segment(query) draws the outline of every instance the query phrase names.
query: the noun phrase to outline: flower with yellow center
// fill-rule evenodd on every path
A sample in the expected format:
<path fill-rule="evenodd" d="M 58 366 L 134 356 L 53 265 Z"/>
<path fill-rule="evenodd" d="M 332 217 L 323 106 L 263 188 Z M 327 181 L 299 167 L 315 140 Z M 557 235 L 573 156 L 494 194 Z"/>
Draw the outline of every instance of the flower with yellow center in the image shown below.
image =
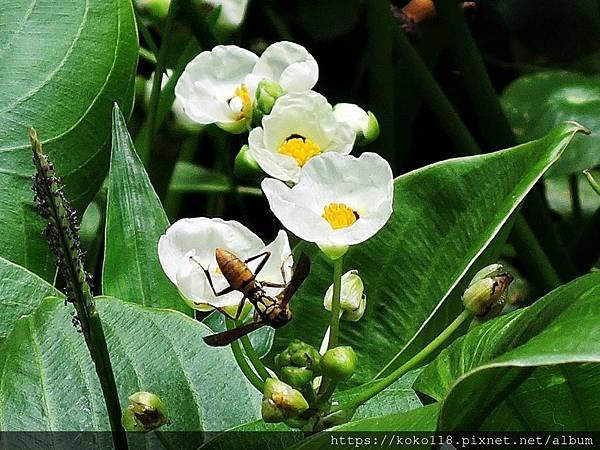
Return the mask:
<path fill-rule="evenodd" d="M 330 256 L 342 254 L 348 246 L 360 243 L 368 239 L 384 226 L 392 213 L 393 193 L 393 178 L 390 166 L 383 158 L 373 153 L 364 153 L 358 158 L 333 152 L 329 152 L 310 159 L 303 168 L 298 183 L 290 188 L 283 182 L 273 179 L 264 179 L 261 185 L 273 213 L 287 229 L 303 240 L 316 243 Z"/>
<path fill-rule="evenodd" d="M 249 51 L 233 45 L 222 45 L 214 47 L 211 51 L 203 51 L 187 65 L 175 88 L 176 98 L 182 105 L 185 112 L 190 119 L 199 124 L 214 124 L 231 133 L 240 133 L 248 130 L 251 123 L 256 90 L 259 82 L 264 79 L 277 83 L 287 92 L 296 92 L 311 89 L 316 82 L 318 75 L 318 67 L 313 57 L 301 45 L 284 41 L 269 46 L 260 57 Z"/>
<path fill-rule="evenodd" d="M 278 98 L 270 114 L 262 118 L 262 126 L 251 130 L 249 137 L 249 153 L 267 174 L 284 181 L 298 182 L 301 172 L 307 163 L 327 153 L 349 154 L 352 149 L 356 135 L 348 124 L 337 121 L 333 114 L 332 107 L 323 96 L 313 91 L 298 93 L 290 93 Z"/>
<path fill-rule="evenodd" d="M 285 270 L 287 281 L 291 278 L 292 259 L 287 234 L 281 230 L 274 241 L 266 246 L 262 240 L 246 227 L 235 221 L 225 221 L 221 219 L 193 218 L 182 219 L 173 224 L 160 239 L 158 245 L 159 260 L 166 275 L 177 287 L 181 295 L 190 307 L 200 310 L 210 310 L 216 308 L 225 308 L 233 316 L 242 296 L 238 291 L 215 297 L 203 269 L 209 270 L 214 287 L 218 292 L 229 285 L 216 263 L 215 248 L 222 248 L 230 251 L 243 260 L 269 250 L 271 255 L 262 269 L 257 275 L 257 280 L 275 283 L 283 283 L 281 268 Z M 281 292 L 281 288 L 265 288 L 268 294 L 274 296 Z M 249 263 L 250 269 L 254 271 L 260 260 L 255 260 Z"/>

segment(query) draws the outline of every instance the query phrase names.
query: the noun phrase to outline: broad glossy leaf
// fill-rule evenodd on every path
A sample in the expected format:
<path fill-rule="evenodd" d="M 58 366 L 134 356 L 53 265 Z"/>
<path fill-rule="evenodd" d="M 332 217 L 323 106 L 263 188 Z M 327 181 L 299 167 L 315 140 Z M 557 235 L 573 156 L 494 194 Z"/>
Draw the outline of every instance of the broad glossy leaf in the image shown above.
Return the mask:
<path fill-rule="evenodd" d="M 358 369 L 352 381 L 357 383 L 369 380 L 399 351 L 413 342 L 419 341 L 422 332 L 434 318 L 438 332 L 456 317 L 448 313 L 461 308 L 457 298 L 450 295 L 469 271 L 480 268 L 472 266 L 499 234 L 521 201 L 534 184 L 557 159 L 579 127 L 571 123 L 561 125 L 543 139 L 503 151 L 441 162 L 398 177 L 395 183 L 394 212 L 387 225 L 372 239 L 350 249 L 344 261 L 344 270 L 357 269 L 364 281 L 367 299 L 365 316 L 359 322 L 342 322 L 341 338 L 343 343 L 352 345 L 357 352 L 359 361 Z M 276 333 L 273 354 L 284 348 L 293 336 L 318 346 L 327 327 L 328 315 L 322 307 L 322 298 L 331 281 L 332 271 L 322 256 L 313 251 L 311 275 L 301 288 L 292 304 L 294 319 Z"/>
<path fill-rule="evenodd" d="M 145 390 L 157 393 L 167 406 L 172 424 L 165 427 L 163 431 L 221 431 L 260 417 L 260 396 L 242 375 L 235 362 L 229 348 L 210 348 L 202 343 L 202 337 L 211 331 L 204 325 L 178 312 L 145 307 L 113 298 L 100 298 L 97 303 L 107 340 L 122 407 L 127 406 L 127 397 L 136 391 Z M 19 320 L 12 334 L 0 345 L 0 365 L 4 373 L 0 387 L 0 430 L 74 430 L 85 431 L 110 429 L 98 380 L 82 336 L 71 324 L 70 307 L 65 307 L 61 299 L 49 298 L 32 315 Z M 196 448 L 201 436 L 176 433 L 166 433 L 175 448 Z"/>
<path fill-rule="evenodd" d="M 31 313 L 41 302 L 47 296 L 60 294 L 55 288 L 39 277 L 26 269 L 0 257 L 0 341 L 10 333 L 19 317 Z"/>
<path fill-rule="evenodd" d="M 266 423 L 262 420 L 252 422 L 230 429 L 202 445 L 199 449 L 206 450 L 226 450 L 242 448 L 245 450 L 280 450 L 288 447 L 302 440 L 304 434 L 299 430 L 293 429 L 282 423 Z"/>
<path fill-rule="evenodd" d="M 31 178 L 33 171 L 27 126 L 35 127 L 64 184 L 68 196 L 82 214 L 85 205 L 93 196 L 105 176 L 108 165 L 108 144 L 110 133 L 110 112 L 114 101 L 119 101 L 128 112 L 131 108 L 135 67 L 137 59 L 137 39 L 132 3 L 128 0 L 89 0 L 85 2 L 70 2 L 16 0 L 2 7 L 0 13 L 0 101 L 1 156 L 0 171 L 0 255 L 35 272 L 48 280 L 52 280 L 55 270 L 54 262 L 40 233 L 43 223 L 38 217 L 32 201 Z"/>
<path fill-rule="evenodd" d="M 549 132 L 556 125 L 567 120 L 575 120 L 591 130 L 591 135 L 587 137 L 579 136 L 575 138 L 569 150 L 561 160 L 549 171 L 549 175 L 568 174 L 597 166 L 600 162 L 600 153 L 597 149 L 600 145 L 600 116 L 598 112 L 600 108 L 600 76 L 587 76 L 575 73 L 555 71 L 546 71 L 531 75 L 523 76 L 512 83 L 503 93 L 502 101 L 508 118 L 518 139 L 523 142 L 538 138 Z"/>
<path fill-rule="evenodd" d="M 395 432 L 430 432 L 435 431 L 436 422 L 440 404 L 435 403 L 405 412 L 377 417 L 373 417 L 350 422 L 332 428 L 323 433 L 316 434 L 292 447 L 295 450 L 306 449 L 329 448 L 332 444 L 334 437 L 347 437 L 350 432 L 380 432 L 384 431 Z M 401 448 L 405 446 L 393 440 L 393 434 L 387 435 L 375 434 L 371 436 L 367 435 L 360 436 L 370 441 L 363 441 L 360 448 Z M 419 446 L 415 445 L 407 445 L 407 448 L 431 448 L 430 445 Z"/>
<path fill-rule="evenodd" d="M 444 401 L 440 417 L 440 428 L 444 430 L 463 429 L 469 430 L 480 425 L 480 421 L 499 403 L 504 390 L 511 392 L 538 366 L 556 366 L 534 372 L 534 381 L 529 380 L 523 384 L 504 408 L 518 408 L 519 417 L 541 429 L 557 430 L 596 429 L 600 426 L 600 411 L 595 406 L 600 401 L 597 372 L 590 370 L 590 364 L 582 365 L 577 363 L 600 363 L 600 329 L 597 324 L 600 317 L 600 273 L 593 273 L 580 278 L 550 293 L 529 307 L 495 319 L 472 329 L 469 333 L 442 352 L 433 363 L 426 367 L 414 387 L 439 401 Z M 569 410 L 570 421 L 557 421 L 555 415 L 550 409 Z M 507 424 L 491 417 L 487 424 L 502 429 Z M 547 403 L 550 398 L 554 399 L 554 403 Z"/>
<path fill-rule="evenodd" d="M 191 309 L 185 305 L 175 287 L 163 272 L 158 257 L 158 240 L 168 227 L 169 223 L 160 201 L 153 188 L 143 165 L 136 152 L 119 108 L 115 105 L 113 112 L 113 141 L 108 184 L 107 211 L 104 261 L 102 283 L 104 294 L 147 306 L 163 307 L 174 309 L 191 314 Z"/>

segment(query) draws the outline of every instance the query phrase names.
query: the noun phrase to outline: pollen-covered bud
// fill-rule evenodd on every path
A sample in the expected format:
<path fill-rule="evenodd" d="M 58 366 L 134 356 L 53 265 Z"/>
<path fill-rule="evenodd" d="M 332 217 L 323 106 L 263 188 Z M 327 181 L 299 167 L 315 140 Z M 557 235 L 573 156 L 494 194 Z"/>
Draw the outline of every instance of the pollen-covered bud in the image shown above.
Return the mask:
<path fill-rule="evenodd" d="M 259 123 L 263 116 L 270 114 L 271 111 L 277 99 L 286 93 L 284 90 L 279 84 L 263 78 L 259 83 L 255 94 L 256 98 L 254 114 L 254 118 L 257 123 Z"/>
<path fill-rule="evenodd" d="M 238 178 L 243 180 L 254 181 L 258 180 L 264 177 L 264 173 L 249 151 L 249 147 L 247 144 L 242 146 L 235 159 L 234 164 L 234 175 Z"/>
<path fill-rule="evenodd" d="M 340 346 L 329 350 L 322 356 L 319 365 L 322 375 L 337 381 L 343 381 L 349 379 L 355 371 L 357 362 L 357 357 L 352 347 L 346 346 Z"/>
<path fill-rule="evenodd" d="M 293 387 L 297 389 L 301 389 L 309 385 L 313 379 L 314 375 L 313 371 L 304 367 L 285 366 L 281 368 L 280 372 L 280 376 L 281 380 Z"/>
<path fill-rule="evenodd" d="M 287 384 L 281 381 L 268 378 L 264 385 L 262 407 L 262 417 L 265 422 L 282 422 L 296 417 L 309 408 L 307 401 L 300 392 Z"/>
<path fill-rule="evenodd" d="M 122 418 L 122 424 L 126 431 L 133 432 L 148 432 L 160 427 L 169 422 L 166 407 L 157 395 L 149 392 L 141 391 L 135 393 L 128 397 L 130 403 L 123 413 Z"/>
<path fill-rule="evenodd" d="M 361 146 L 367 145 L 375 140 L 379 135 L 379 125 L 377 119 L 371 111 L 367 112 L 355 104 L 345 103 L 339 103 L 334 106 L 333 111 L 334 116 L 338 122 L 342 122 L 347 124 L 353 129 L 356 134 L 355 144 Z"/>
<path fill-rule="evenodd" d="M 502 264 L 492 264 L 479 271 L 474 277 L 462 296 L 462 301 L 465 308 L 479 318 L 488 319 L 497 316 L 501 311 L 504 305 L 506 291 L 513 279 L 512 275 L 504 271 Z"/>
<path fill-rule="evenodd" d="M 287 366 L 306 368 L 313 371 L 313 373 L 318 370 L 319 362 L 321 357 L 318 351 L 312 346 L 296 339 L 293 339 L 286 349 L 275 357 L 275 365 L 276 369 L 281 370 Z"/>
<path fill-rule="evenodd" d="M 357 270 L 351 270 L 343 275 L 341 279 L 341 286 L 340 309 L 342 319 L 350 321 L 357 321 L 363 316 L 366 305 L 366 297 L 364 293 L 364 285 L 359 275 Z M 324 299 L 324 307 L 327 311 L 331 311 L 332 307 L 333 289 L 333 285 L 331 285 L 326 292 Z"/>

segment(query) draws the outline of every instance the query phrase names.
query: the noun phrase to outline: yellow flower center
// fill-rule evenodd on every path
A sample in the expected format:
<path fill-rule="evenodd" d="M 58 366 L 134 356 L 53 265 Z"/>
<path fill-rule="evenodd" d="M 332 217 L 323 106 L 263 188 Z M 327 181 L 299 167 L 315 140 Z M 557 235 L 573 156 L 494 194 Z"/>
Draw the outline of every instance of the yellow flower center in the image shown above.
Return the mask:
<path fill-rule="evenodd" d="M 301 136 L 295 137 L 299 135 L 291 135 L 279 148 L 279 153 L 294 158 L 300 167 L 304 166 L 310 158 L 321 153 L 321 148 L 309 138 L 305 138 Z"/>
<path fill-rule="evenodd" d="M 234 92 L 234 96 L 229 100 L 229 105 L 231 109 L 237 112 L 236 121 L 250 116 L 252 111 L 252 104 L 250 96 L 247 88 L 245 84 L 239 85 Z"/>
<path fill-rule="evenodd" d="M 358 213 L 343 203 L 331 203 L 326 205 L 322 216 L 330 225 L 334 229 L 339 229 L 348 227 L 354 223 L 360 217 Z"/>

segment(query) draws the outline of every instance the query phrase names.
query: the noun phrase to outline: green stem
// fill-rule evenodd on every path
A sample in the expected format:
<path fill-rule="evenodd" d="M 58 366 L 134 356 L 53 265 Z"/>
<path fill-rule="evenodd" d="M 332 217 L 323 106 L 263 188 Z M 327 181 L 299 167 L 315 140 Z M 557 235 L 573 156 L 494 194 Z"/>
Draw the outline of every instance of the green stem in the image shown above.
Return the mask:
<path fill-rule="evenodd" d="M 240 340 L 247 356 L 256 371 L 263 381 L 271 377 L 271 376 L 260 359 L 250 340 L 247 336 L 243 336 Z M 241 325 L 241 322 L 238 324 Z"/>
<path fill-rule="evenodd" d="M 377 152 L 386 158 L 392 168 L 396 167 L 395 140 L 394 95 L 393 38 L 392 40 L 393 26 L 389 0 L 371 0 L 367 9 L 366 17 L 367 23 L 367 49 L 369 61 L 368 67 L 370 108 L 379 120 L 381 133 L 377 141 L 372 144 Z"/>
<path fill-rule="evenodd" d="M 592 175 L 589 170 L 587 170 L 587 169 L 583 171 L 583 173 L 586 177 L 589 183 L 595 192 L 599 195 L 600 195 L 600 185 L 595 179 Z"/>
<path fill-rule="evenodd" d="M 261 393 L 263 392 L 263 387 L 264 383 L 256 374 L 250 366 L 247 361 L 241 348 L 239 340 L 237 340 L 231 343 L 231 348 L 235 359 L 242 372 L 250 383 Z M 235 322 L 229 318 L 225 318 L 225 322 L 228 330 L 235 328 Z"/>
<path fill-rule="evenodd" d="M 328 349 L 332 349 L 338 345 L 339 335 L 340 309 L 341 285 L 341 281 L 343 265 L 343 255 L 333 261 L 333 293 L 330 324 L 330 333 L 328 345 Z"/>
<path fill-rule="evenodd" d="M 158 48 L 150 32 L 146 26 L 144 22 L 137 9 L 135 9 L 136 22 L 140 33 L 146 44 L 154 55 L 155 59 L 159 53 Z"/>
<path fill-rule="evenodd" d="M 542 247 L 537 240 L 533 232 L 522 216 L 517 216 L 512 231 L 512 242 L 519 256 L 524 262 L 528 274 L 538 285 L 542 286 L 545 290 L 549 291 L 561 285 L 562 283 L 558 274 L 550 262 Z"/>
<path fill-rule="evenodd" d="M 121 423 L 121 411 L 117 388 L 106 341 L 102 325 L 83 263 L 83 252 L 81 251 L 78 225 L 75 221 L 74 212 L 65 196 L 53 166 L 43 153 L 41 144 L 34 129 L 30 127 L 29 132 L 37 174 L 34 178 L 34 185 L 37 200 L 49 224 L 46 230 L 51 250 L 55 253 L 58 259 L 58 265 L 67 285 L 67 299 L 74 305 L 83 336 L 97 373 L 108 414 L 114 445 L 117 450 L 128 450 L 128 445 L 126 435 Z"/>
<path fill-rule="evenodd" d="M 342 403 L 332 408 L 331 413 L 347 409 L 356 408 L 388 387 L 409 371 L 414 368 L 442 345 L 466 320 L 471 318 L 472 314 L 465 309 L 452 323 L 425 347 L 408 361 L 384 378 L 368 384 L 365 389 L 346 403 Z"/>
<path fill-rule="evenodd" d="M 582 214 L 581 201 L 579 189 L 579 176 L 575 174 L 571 174 L 569 177 L 569 186 L 571 195 L 572 207 L 573 220 L 575 225 L 578 226 L 582 223 Z"/>
<path fill-rule="evenodd" d="M 166 70 L 166 62 L 173 33 L 173 29 L 175 24 L 175 17 L 178 11 L 180 0 L 172 0 L 170 2 L 160 49 L 157 56 L 157 60 L 149 103 L 148 113 L 149 131 L 146 143 L 146 148 L 151 149 L 153 140 L 156 133 L 157 117 L 157 111 L 161 89 L 162 77 Z"/>
<path fill-rule="evenodd" d="M 153 53 L 146 49 L 140 46 L 138 50 L 138 54 L 141 58 L 154 65 L 156 65 L 157 61 L 155 56 Z"/>

